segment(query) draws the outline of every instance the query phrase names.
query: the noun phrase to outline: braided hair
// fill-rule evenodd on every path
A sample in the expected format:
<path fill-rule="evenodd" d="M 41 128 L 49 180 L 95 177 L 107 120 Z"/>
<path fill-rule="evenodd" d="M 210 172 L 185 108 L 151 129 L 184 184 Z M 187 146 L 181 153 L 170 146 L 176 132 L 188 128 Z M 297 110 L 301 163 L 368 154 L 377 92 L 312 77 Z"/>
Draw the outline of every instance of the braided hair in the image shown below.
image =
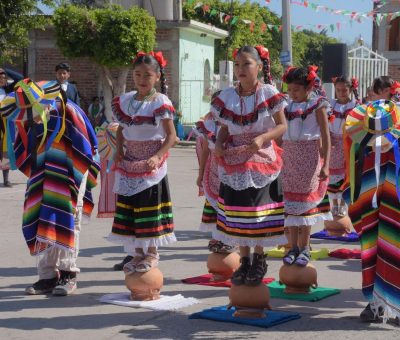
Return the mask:
<path fill-rule="evenodd" d="M 133 69 L 137 66 L 142 64 L 151 65 L 153 69 L 156 73 L 160 73 L 160 92 L 163 94 L 167 95 L 168 85 L 167 87 L 165 73 L 164 69 L 159 63 L 153 56 L 149 54 L 144 54 L 146 55 L 141 55 L 136 58 L 133 62 Z"/>
<path fill-rule="evenodd" d="M 309 72 L 306 68 L 290 68 L 284 75 L 283 79 L 285 83 L 289 84 L 293 83 L 295 84 L 302 85 L 306 88 L 310 87 L 311 81 L 307 80 Z"/>
<path fill-rule="evenodd" d="M 374 93 L 378 94 L 384 90 L 388 88 L 391 88 L 395 82 L 390 76 L 381 76 L 376 78 L 375 78 L 372 85 L 373 91 Z M 395 99 L 396 101 L 396 94 L 390 96 L 393 97 L 390 99 Z"/>

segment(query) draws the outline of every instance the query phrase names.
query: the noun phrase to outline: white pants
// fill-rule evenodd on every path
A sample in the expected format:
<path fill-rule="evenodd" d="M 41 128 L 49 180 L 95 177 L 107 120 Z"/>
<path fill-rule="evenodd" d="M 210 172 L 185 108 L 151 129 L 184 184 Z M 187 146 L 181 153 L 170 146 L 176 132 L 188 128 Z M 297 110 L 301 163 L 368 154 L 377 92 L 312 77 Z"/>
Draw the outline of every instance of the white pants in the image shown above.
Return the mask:
<path fill-rule="evenodd" d="M 79 250 L 79 234 L 81 230 L 83 199 L 85 192 L 88 172 L 86 172 L 82 180 L 78 195 L 75 218 L 74 220 L 75 232 L 75 251 L 72 253 L 68 251 L 55 247 L 54 246 L 45 251 L 43 255 L 40 255 L 40 259 L 38 263 L 38 271 L 39 279 L 50 279 L 58 276 L 58 272 L 60 271 L 80 272 L 80 269 L 77 267 L 76 262 Z"/>

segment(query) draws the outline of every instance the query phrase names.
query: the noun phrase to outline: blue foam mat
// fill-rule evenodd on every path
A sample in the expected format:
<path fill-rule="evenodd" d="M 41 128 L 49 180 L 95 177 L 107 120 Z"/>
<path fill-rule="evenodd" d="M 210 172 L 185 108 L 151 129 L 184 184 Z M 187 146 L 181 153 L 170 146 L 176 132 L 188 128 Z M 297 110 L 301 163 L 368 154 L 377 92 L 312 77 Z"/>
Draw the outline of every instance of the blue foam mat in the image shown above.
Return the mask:
<path fill-rule="evenodd" d="M 316 239 L 321 239 L 334 240 L 348 242 L 357 242 L 359 241 L 359 237 L 357 233 L 356 232 L 352 232 L 350 233 L 346 236 L 329 236 L 326 230 L 321 230 L 321 231 L 311 234 L 311 236 L 309 237 Z"/>
<path fill-rule="evenodd" d="M 235 307 L 228 310 L 226 306 L 220 306 L 204 310 L 200 312 L 189 315 L 189 319 L 205 319 L 224 322 L 228 322 L 248 325 L 266 328 L 272 327 L 279 324 L 298 319 L 301 317 L 299 313 L 292 312 L 276 311 L 265 311 L 266 317 L 261 319 L 245 318 L 239 318 L 232 316 L 235 311 Z"/>

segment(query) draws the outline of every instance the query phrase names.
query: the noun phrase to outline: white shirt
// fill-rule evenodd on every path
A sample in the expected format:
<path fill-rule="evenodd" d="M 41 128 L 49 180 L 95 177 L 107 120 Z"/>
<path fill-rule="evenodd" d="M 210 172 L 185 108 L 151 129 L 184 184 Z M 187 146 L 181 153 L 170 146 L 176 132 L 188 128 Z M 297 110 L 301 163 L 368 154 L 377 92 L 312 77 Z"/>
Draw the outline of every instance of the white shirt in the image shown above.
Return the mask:
<path fill-rule="evenodd" d="M 330 101 L 331 109 L 331 114 L 333 114 L 336 112 L 341 114 L 345 114 L 345 112 L 353 109 L 356 105 L 356 101 L 353 99 L 349 102 L 345 104 L 341 104 L 337 102 L 337 99 L 333 99 Z M 329 127 L 331 132 L 337 134 L 343 134 L 343 126 L 345 122 L 346 118 L 341 119 L 340 117 L 335 117 L 335 118 L 331 123 L 330 121 Z"/>
<path fill-rule="evenodd" d="M 263 134 L 276 126 L 273 115 L 284 108 L 287 105 L 285 97 L 279 93 L 276 88 L 271 85 L 264 84 L 259 87 L 256 94 L 248 96 L 239 96 L 234 87 L 230 87 L 222 91 L 217 98 L 213 100 L 211 111 L 216 119 L 228 127 L 229 135 L 237 135 L 246 133 Z M 252 119 L 245 118 L 252 116 Z"/>
<path fill-rule="evenodd" d="M 308 101 L 298 103 L 291 100 L 285 110 L 285 114 L 288 122 L 288 128 L 283 136 L 283 140 L 299 141 L 304 140 L 318 140 L 320 137 L 320 127 L 317 121 L 316 114 L 316 110 L 325 107 L 329 113 L 330 106 L 329 102 L 323 97 L 312 96 Z M 302 118 L 301 112 L 306 112 L 306 118 Z M 289 119 L 288 118 L 291 114 L 297 118 Z"/>
<path fill-rule="evenodd" d="M 118 123 L 120 123 L 123 128 L 123 135 L 126 140 L 133 141 L 138 141 L 161 140 L 165 139 L 166 135 L 163 127 L 162 120 L 167 119 L 172 119 L 175 111 L 170 100 L 167 96 L 160 93 L 157 93 L 152 101 L 138 101 L 134 99 L 136 91 L 132 91 L 114 99 L 112 105 L 114 117 Z"/>

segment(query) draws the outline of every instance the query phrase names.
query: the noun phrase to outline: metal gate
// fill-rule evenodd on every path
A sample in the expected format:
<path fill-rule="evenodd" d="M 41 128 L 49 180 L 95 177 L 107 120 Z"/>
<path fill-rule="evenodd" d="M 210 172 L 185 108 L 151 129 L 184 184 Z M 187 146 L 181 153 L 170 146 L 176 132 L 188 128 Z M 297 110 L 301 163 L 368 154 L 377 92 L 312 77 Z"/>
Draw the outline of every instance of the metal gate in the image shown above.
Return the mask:
<path fill-rule="evenodd" d="M 359 81 L 359 92 L 360 98 L 366 96 L 366 89 L 372 85 L 374 78 L 388 74 L 388 59 L 371 50 L 364 46 L 360 46 L 349 51 L 348 52 L 349 74 L 352 77 L 356 77 Z"/>

